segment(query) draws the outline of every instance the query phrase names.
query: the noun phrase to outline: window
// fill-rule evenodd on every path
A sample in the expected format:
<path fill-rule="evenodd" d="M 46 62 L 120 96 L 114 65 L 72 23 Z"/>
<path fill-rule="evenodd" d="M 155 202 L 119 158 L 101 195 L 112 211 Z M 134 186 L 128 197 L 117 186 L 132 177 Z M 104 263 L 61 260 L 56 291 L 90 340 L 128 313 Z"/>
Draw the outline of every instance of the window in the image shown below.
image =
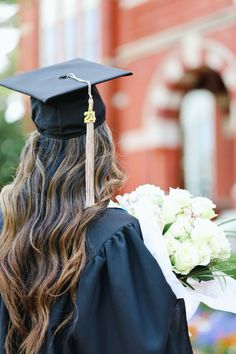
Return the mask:
<path fill-rule="evenodd" d="M 41 66 L 50 65 L 65 60 L 69 60 L 79 56 L 90 60 L 97 60 L 101 57 L 100 48 L 100 43 L 101 39 L 100 32 L 100 0 L 89 0 L 80 3 L 74 0 L 51 0 L 48 2 L 45 0 L 41 0 L 40 5 L 40 21 L 41 27 L 40 36 L 40 60 Z M 49 3 L 51 7 L 47 7 Z"/>

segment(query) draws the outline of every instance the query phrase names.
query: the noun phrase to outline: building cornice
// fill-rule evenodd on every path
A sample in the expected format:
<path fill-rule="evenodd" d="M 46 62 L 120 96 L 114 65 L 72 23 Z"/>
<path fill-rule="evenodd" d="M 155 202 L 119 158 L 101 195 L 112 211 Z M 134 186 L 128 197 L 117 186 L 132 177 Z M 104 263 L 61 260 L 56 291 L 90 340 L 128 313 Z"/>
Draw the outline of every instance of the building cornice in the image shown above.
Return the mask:
<path fill-rule="evenodd" d="M 133 61 L 163 50 L 167 49 L 175 43 L 183 38 L 186 34 L 190 33 L 199 35 L 207 33 L 216 32 L 222 30 L 222 27 L 228 27 L 236 24 L 236 15 L 235 6 L 232 6 L 216 12 L 209 16 L 204 17 L 186 24 L 177 26 L 170 29 L 159 32 L 149 36 L 147 36 L 129 43 L 122 45 L 117 49 L 116 62 L 122 65 L 127 65 Z"/>

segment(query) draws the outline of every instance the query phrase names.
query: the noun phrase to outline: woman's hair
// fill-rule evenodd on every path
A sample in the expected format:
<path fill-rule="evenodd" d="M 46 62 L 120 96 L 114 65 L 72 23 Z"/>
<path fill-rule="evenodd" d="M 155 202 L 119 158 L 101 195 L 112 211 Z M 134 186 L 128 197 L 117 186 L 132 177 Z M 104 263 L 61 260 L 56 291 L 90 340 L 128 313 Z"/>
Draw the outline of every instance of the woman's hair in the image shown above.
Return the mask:
<path fill-rule="evenodd" d="M 58 297 L 67 292 L 71 298 L 74 306 L 57 329 L 57 331 L 64 327 L 72 318 L 75 307 L 76 292 L 80 275 L 87 261 L 86 242 L 85 234 L 89 224 L 106 209 L 109 200 L 116 191 L 123 185 L 124 177 L 117 164 L 111 135 L 105 123 L 95 129 L 95 205 L 85 209 L 85 136 L 78 137 L 67 140 L 54 139 L 44 136 L 37 132 L 32 133 L 26 143 L 14 181 L 2 189 L 0 196 L 0 205 L 4 221 L 4 226 L 0 236 L 0 294 L 9 312 L 10 322 L 5 344 L 7 354 L 14 353 L 30 354 L 37 353 L 44 341 L 48 326 L 50 309 L 53 303 Z"/>

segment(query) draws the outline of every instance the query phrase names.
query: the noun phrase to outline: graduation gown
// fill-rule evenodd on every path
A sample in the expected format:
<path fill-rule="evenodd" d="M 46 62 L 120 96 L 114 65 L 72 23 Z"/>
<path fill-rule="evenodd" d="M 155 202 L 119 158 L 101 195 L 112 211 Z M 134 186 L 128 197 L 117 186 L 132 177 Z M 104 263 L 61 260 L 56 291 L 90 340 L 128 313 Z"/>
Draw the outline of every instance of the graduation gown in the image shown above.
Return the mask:
<path fill-rule="evenodd" d="M 65 294 L 55 302 L 51 310 L 47 336 L 39 354 L 193 354 L 188 334 L 184 301 L 183 299 L 177 299 L 167 283 L 157 262 L 145 246 L 142 239 L 142 235 L 138 221 L 124 210 L 117 208 L 109 208 L 89 226 L 86 237 L 89 259 L 80 277 L 76 301 L 78 313 L 74 312 L 74 319 L 59 333 L 53 337 L 53 332 L 71 308 L 69 296 Z M 5 306 L 0 297 L 0 354 L 5 354 L 4 344 L 9 317 Z"/>

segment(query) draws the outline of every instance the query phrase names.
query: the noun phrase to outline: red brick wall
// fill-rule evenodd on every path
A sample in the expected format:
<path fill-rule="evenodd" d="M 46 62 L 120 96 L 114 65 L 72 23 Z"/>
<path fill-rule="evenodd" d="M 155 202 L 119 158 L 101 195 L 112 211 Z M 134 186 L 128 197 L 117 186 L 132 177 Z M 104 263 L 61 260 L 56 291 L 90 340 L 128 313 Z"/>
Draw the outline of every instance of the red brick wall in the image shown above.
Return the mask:
<path fill-rule="evenodd" d="M 135 73 L 133 77 L 124 78 L 98 86 L 107 105 L 107 119 L 116 140 L 119 154 L 129 177 L 125 190 L 129 190 L 142 183 L 155 183 L 166 189 L 170 186 L 183 186 L 183 179 L 181 167 L 181 147 L 171 148 L 160 147 L 148 150 L 142 149 L 138 151 L 128 152 L 121 149 L 120 140 L 123 133 L 141 127 L 144 118 L 143 113 L 153 76 L 157 69 L 162 67 L 166 60 L 179 51 L 180 43 L 178 39 L 170 45 L 160 49 L 153 47 L 151 51 L 146 53 L 136 48 L 135 55 L 129 51 L 133 44 L 140 40 L 145 44 L 147 39 L 171 30 L 175 34 L 175 29 L 182 28 L 186 25 L 190 28 L 198 22 L 208 21 L 207 18 L 220 18 L 219 12 L 223 14 L 230 9 L 229 13 L 234 13 L 236 9 L 231 0 L 200 0 L 196 1 L 182 0 L 153 0 L 145 1 L 139 5 L 129 8 L 122 7 L 119 0 L 101 0 L 101 14 L 102 18 L 101 29 L 102 58 L 105 63 L 129 69 Z M 39 61 L 39 0 L 20 0 L 20 20 L 22 32 L 19 57 L 19 71 L 26 71 L 38 67 Z M 234 150 L 234 161 L 236 154 L 236 137 L 233 149 L 231 144 L 224 145 L 218 136 L 218 159 L 217 182 L 215 188 L 216 197 L 221 199 L 223 204 L 231 192 L 232 185 L 236 180 L 236 163 L 232 163 L 232 158 L 224 158 L 224 152 Z M 213 40 L 226 51 L 230 50 L 232 55 L 236 57 L 236 43 L 234 39 L 236 35 L 236 25 L 232 22 L 219 28 L 217 27 L 201 34 L 202 38 Z M 126 104 L 121 108 L 113 104 L 114 95 L 121 93 L 125 98 Z M 178 109 L 171 118 L 172 112 L 158 112 L 168 119 L 178 119 Z M 230 96 L 236 98 L 236 90 L 230 89 Z M 123 54 L 128 57 L 128 61 L 120 56 L 121 48 L 123 48 Z M 219 170 L 220 163 L 224 167 L 225 173 Z M 125 53 L 123 45 L 130 45 Z M 165 85 L 173 85 L 166 80 Z M 163 79 L 160 71 L 160 81 Z"/>
<path fill-rule="evenodd" d="M 119 45 L 142 38 L 179 25 L 204 17 L 219 10 L 232 5 L 232 0 L 200 0 L 196 1 L 182 0 L 149 0 L 140 5 L 130 9 L 121 9 L 119 15 L 119 20 L 120 22 L 118 43 Z"/>
<path fill-rule="evenodd" d="M 37 68 L 39 64 L 39 17 L 38 0 L 33 0 L 29 1 L 25 0 L 20 0 L 20 6 L 19 17 L 21 33 L 20 43 L 19 64 L 19 71 L 26 71 Z"/>
<path fill-rule="evenodd" d="M 119 140 L 123 132 L 139 128 L 142 124 L 144 106 L 150 84 L 153 74 L 174 51 L 179 49 L 180 44 L 178 40 L 167 48 L 158 50 L 153 49 L 151 53 L 143 54 L 140 47 L 140 56 L 137 50 L 132 59 L 124 60 L 119 56 L 120 50 L 125 43 L 132 46 L 127 48 L 127 52 L 140 39 L 144 40 L 159 33 L 186 25 L 190 26 L 213 17 L 219 17 L 227 10 L 236 11 L 231 0 L 204 0 L 194 1 L 184 0 L 153 0 L 145 1 L 139 5 L 129 8 L 123 8 L 115 0 L 108 2 L 103 0 L 103 27 L 102 38 L 104 45 L 104 58 L 117 65 L 129 69 L 135 73 L 134 77 L 121 80 L 114 84 L 112 93 L 121 91 L 127 95 L 129 104 L 122 109 L 113 109 L 108 102 L 108 110 L 112 112 L 110 123 L 115 132 L 121 159 L 129 177 L 125 190 L 130 190 L 142 183 L 155 183 L 166 189 L 170 186 L 175 186 L 183 187 L 183 176 L 181 162 L 181 147 L 176 149 L 160 148 L 129 152 L 121 151 L 119 144 Z M 215 199 L 223 206 L 229 206 L 233 184 L 236 180 L 236 167 L 232 166 L 233 157 L 229 155 L 234 142 L 224 142 L 218 133 L 216 137 L 218 154 L 216 164 L 217 172 L 215 190 Z M 225 24 L 220 30 L 216 26 L 214 30 L 201 34 L 202 37 L 212 39 L 236 55 L 236 43 L 234 39 L 236 32 L 234 24 L 229 25 Z M 178 119 L 178 112 L 171 118 L 172 112 L 163 112 L 168 119 Z M 111 96 L 107 95 L 105 99 L 109 102 Z M 130 52 L 123 53 L 129 57 Z M 231 98 L 235 92 L 230 91 Z M 223 158 L 226 152 L 228 157 Z"/>
<path fill-rule="evenodd" d="M 27 1 L 29 0 L 20 0 L 19 14 L 19 18 L 21 34 L 20 41 L 18 57 L 18 71 L 23 72 L 38 68 L 39 64 L 39 1 L 37 0 Z M 27 104 L 27 113 L 28 119 L 24 119 L 24 125 L 27 132 L 35 128 L 29 116 L 30 114 L 30 109 L 29 98 L 25 97 Z"/>

